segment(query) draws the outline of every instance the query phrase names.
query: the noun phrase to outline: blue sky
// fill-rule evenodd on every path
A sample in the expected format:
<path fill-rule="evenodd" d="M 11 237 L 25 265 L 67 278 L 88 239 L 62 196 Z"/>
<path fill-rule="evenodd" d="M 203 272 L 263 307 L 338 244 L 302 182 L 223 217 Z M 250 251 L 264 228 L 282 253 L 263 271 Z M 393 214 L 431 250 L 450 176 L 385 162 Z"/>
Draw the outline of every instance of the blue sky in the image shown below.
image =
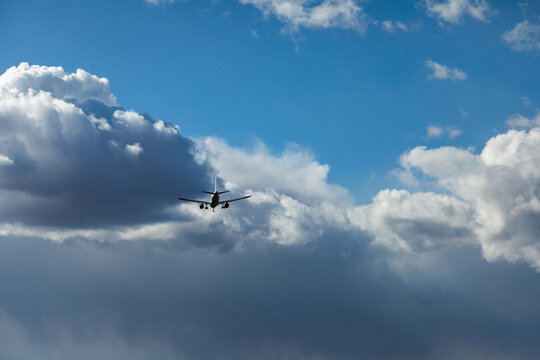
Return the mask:
<path fill-rule="evenodd" d="M 0 1 L 0 359 L 259 359 L 264 360 L 431 359 L 530 360 L 540 355 L 540 113 L 540 3 L 485 0 L 362 1 L 358 0 L 204 0 L 60 1 Z M 213 188 L 214 175 L 230 197 L 252 195 L 249 199 L 232 203 L 228 210 L 204 211 L 196 204 L 177 201 L 179 196 L 205 200 L 201 191 Z"/>
<path fill-rule="evenodd" d="M 368 1 L 359 3 L 372 21 L 397 20 L 408 26 L 409 31 L 386 32 L 379 25 L 369 24 L 364 35 L 353 29 L 330 28 L 300 29 L 294 34 L 284 33 L 285 24 L 271 14 L 266 16 L 253 6 L 232 1 L 192 1 L 152 5 L 142 1 L 118 2 L 103 1 L 81 2 L 3 1 L 1 7 L 1 44 L 0 66 L 4 69 L 24 61 L 34 64 L 62 66 L 70 72 L 80 68 L 111 80 L 112 90 L 124 107 L 151 114 L 155 118 L 179 124 L 184 135 L 194 137 L 217 135 L 238 146 L 248 146 L 258 137 L 277 153 L 290 141 L 311 149 L 319 160 L 331 165 L 330 180 L 348 187 L 359 201 L 365 202 L 375 195 L 381 183 L 393 186 L 395 179 L 388 175 L 402 152 L 417 145 L 438 146 L 445 144 L 480 147 L 498 130 L 506 130 L 505 119 L 517 112 L 535 112 L 523 106 L 520 98 L 524 96 L 538 102 L 538 54 L 512 51 L 500 36 L 526 17 L 532 19 L 540 13 L 537 3 L 531 2 L 525 13 L 516 3 L 491 1 L 488 6 L 496 12 L 485 22 L 466 15 L 458 25 L 429 17 L 425 5 L 417 1 Z M 431 71 L 424 65 L 428 59 L 466 72 L 467 80 L 457 81 L 427 79 Z M 459 129 L 463 133 L 455 138 L 426 139 L 426 128 L 431 125 Z"/>

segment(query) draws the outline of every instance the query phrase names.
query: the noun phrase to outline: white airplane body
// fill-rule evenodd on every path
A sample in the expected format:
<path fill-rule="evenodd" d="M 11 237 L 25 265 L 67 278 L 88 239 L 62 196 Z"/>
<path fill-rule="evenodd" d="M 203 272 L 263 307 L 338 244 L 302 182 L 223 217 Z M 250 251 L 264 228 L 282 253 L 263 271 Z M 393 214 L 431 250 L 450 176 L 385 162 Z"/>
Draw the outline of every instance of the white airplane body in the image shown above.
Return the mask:
<path fill-rule="evenodd" d="M 229 192 L 229 190 L 219 191 L 217 189 L 217 178 L 215 178 L 215 187 L 214 192 L 203 191 L 203 193 L 211 194 L 210 201 L 198 200 L 183 198 L 179 197 L 178 199 L 184 201 L 199 203 L 200 209 L 208 209 L 208 206 L 210 206 L 214 212 L 217 205 L 222 205 L 222 209 L 229 208 L 229 203 L 232 202 L 249 198 L 251 195 L 246 196 L 227 200 L 220 200 L 220 195 Z"/>

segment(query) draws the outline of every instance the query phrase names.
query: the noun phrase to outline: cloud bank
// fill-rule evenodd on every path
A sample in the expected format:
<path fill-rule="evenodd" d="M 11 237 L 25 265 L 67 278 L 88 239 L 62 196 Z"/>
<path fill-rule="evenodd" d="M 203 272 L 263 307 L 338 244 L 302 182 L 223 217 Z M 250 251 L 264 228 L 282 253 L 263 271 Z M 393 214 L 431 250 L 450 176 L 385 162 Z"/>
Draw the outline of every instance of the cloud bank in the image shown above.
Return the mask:
<path fill-rule="evenodd" d="M 183 136 L 179 127 L 120 106 L 111 92 L 108 81 L 79 70 L 72 74 L 59 67 L 31 66 L 23 63 L 0 76 L 0 308 L 0 357 L 59 359 L 80 358 L 179 358 L 270 359 L 427 358 L 530 358 L 539 351 L 537 340 L 540 308 L 528 299 L 539 297 L 535 269 L 540 271 L 540 171 L 540 129 L 512 130 L 489 139 L 480 153 L 454 147 L 415 147 L 400 156 L 400 170 L 417 180 L 419 189 L 430 186 L 431 191 L 382 189 L 368 205 L 356 205 L 346 188 L 328 183 L 329 166 L 318 162 L 313 154 L 293 144 L 279 154 L 270 153 L 261 142 L 248 149 L 238 149 L 213 136 L 195 141 Z M 209 186 L 214 173 L 236 194 L 252 193 L 254 197 L 215 214 L 200 211 L 195 204 L 179 204 L 177 195 L 196 197 Z"/>
<path fill-rule="evenodd" d="M 347 190 L 327 182 L 329 166 L 316 161 L 313 155 L 297 146 L 290 146 L 280 155 L 271 154 L 260 142 L 250 150 L 234 148 L 221 139 L 209 137 L 195 142 L 181 135 L 179 127 L 120 107 L 109 90 L 108 81 L 80 70 L 70 75 L 60 68 L 32 66 L 23 63 L 6 71 L 0 78 L 0 155 L 0 191 L 2 198 L 0 231 L 5 235 L 26 236 L 40 235 L 55 240 L 83 237 L 103 240 L 174 239 L 190 232 L 211 233 L 218 228 L 222 230 L 220 238 L 228 247 L 249 240 L 263 239 L 285 244 L 304 243 L 328 230 L 346 229 L 362 235 L 369 233 L 392 248 L 417 249 L 417 238 L 431 236 L 436 239 L 424 242 L 440 244 L 444 236 L 430 235 L 430 226 L 445 228 L 447 233 L 481 246 L 487 259 L 525 260 L 539 269 L 540 259 L 537 239 L 538 193 L 540 174 L 535 169 L 540 151 L 539 130 L 533 120 L 511 119 L 508 124 L 531 128 L 523 131 L 511 130 L 490 139 L 479 155 L 464 149 L 449 147 L 430 149 L 418 147 L 403 154 L 400 161 L 401 169 L 412 177 L 422 175 L 422 181 L 438 187 L 441 193 L 410 193 L 392 189 L 382 190 L 370 205 L 356 206 Z M 209 217 L 191 204 L 179 204 L 176 199 L 180 192 L 185 196 L 197 197 L 202 183 L 209 182 L 213 174 L 218 174 L 227 187 L 238 193 L 253 193 L 253 200 L 235 205 L 237 213 L 225 212 L 221 217 Z M 431 136 L 442 136 L 443 128 L 432 127 Z M 405 228 L 413 232 L 401 235 Z M 401 207 L 410 211 L 393 211 Z"/>

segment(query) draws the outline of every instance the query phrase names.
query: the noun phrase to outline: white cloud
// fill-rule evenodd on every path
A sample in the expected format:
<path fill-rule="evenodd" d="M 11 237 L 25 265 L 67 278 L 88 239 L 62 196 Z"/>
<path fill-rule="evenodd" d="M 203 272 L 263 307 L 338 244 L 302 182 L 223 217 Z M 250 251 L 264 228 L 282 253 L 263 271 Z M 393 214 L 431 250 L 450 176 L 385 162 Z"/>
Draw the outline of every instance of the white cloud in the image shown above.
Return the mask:
<path fill-rule="evenodd" d="M 263 12 L 264 16 L 275 16 L 277 19 L 286 24 L 286 30 L 294 32 L 298 31 L 300 27 L 312 29 L 341 28 L 346 29 L 353 29 L 361 33 L 365 32 L 368 22 L 367 18 L 362 9 L 358 4 L 356 0 L 324 0 L 320 1 L 294 0 L 239 0 L 241 4 L 252 5 Z"/>
<path fill-rule="evenodd" d="M 55 98 L 63 100 L 76 99 L 80 102 L 84 102 L 90 100 L 97 100 L 109 106 L 116 106 L 116 99 L 110 92 L 109 82 L 106 78 L 102 78 L 92 75 L 81 69 L 77 69 L 76 73 L 66 73 L 62 67 L 32 66 L 24 62 L 18 66 L 7 69 L 0 79 L 0 88 L 2 92 L 1 96 L 6 96 L 9 94 L 24 94 L 30 91 L 43 91 L 51 93 Z"/>
<path fill-rule="evenodd" d="M 540 128 L 535 128 L 527 132 L 511 130 L 489 140 L 481 153 L 477 156 L 469 151 L 451 147 L 444 147 L 431 150 L 421 147 L 416 148 L 403 155 L 401 160 L 404 167 L 417 169 L 435 180 L 437 184 L 469 205 L 474 214 L 474 227 L 466 227 L 474 231 L 476 240 L 481 246 L 485 257 L 490 260 L 504 258 L 510 261 L 525 260 L 540 270 L 540 244 L 539 240 L 540 208 L 540 172 L 536 164 L 540 163 Z"/>
<path fill-rule="evenodd" d="M 116 110 L 113 114 L 113 118 L 121 124 L 127 126 L 142 127 L 148 124 L 144 117 L 137 113 L 131 110 L 130 111 Z M 156 129 L 160 130 L 160 125 L 158 125 Z"/>
<path fill-rule="evenodd" d="M 455 138 L 461 135 L 462 133 L 463 132 L 459 129 L 455 129 L 456 128 L 452 129 L 448 129 L 448 137 L 451 139 Z"/>
<path fill-rule="evenodd" d="M 518 113 L 515 114 L 509 117 L 506 122 L 510 127 L 521 128 L 529 128 L 540 127 L 540 112 L 539 110 L 534 118 L 528 118 Z"/>
<path fill-rule="evenodd" d="M 13 164 L 13 160 L 12 160 L 8 157 L 4 155 L 0 154 L 0 166 L 6 165 L 10 165 Z"/>
<path fill-rule="evenodd" d="M 235 187 L 242 189 L 249 188 L 257 190 L 272 189 L 280 193 L 298 198 L 305 202 L 322 201 L 341 203 L 350 203 L 351 199 L 346 189 L 336 185 L 327 184 L 327 176 L 330 169 L 328 165 L 317 162 L 311 153 L 296 146 L 291 145 L 278 156 L 272 155 L 260 141 L 251 151 L 231 147 L 222 140 L 217 138 L 209 137 L 199 143 L 198 149 L 200 161 L 208 161 L 223 178 L 233 182 Z"/>
<path fill-rule="evenodd" d="M 385 20 L 380 23 L 381 27 L 386 31 L 391 33 L 395 32 L 399 30 L 406 32 L 410 30 L 409 29 L 407 25 L 399 21 L 397 21 Z"/>
<path fill-rule="evenodd" d="M 429 17 L 430 16 L 438 18 L 440 23 L 446 22 L 452 24 L 461 24 L 465 15 L 467 15 L 484 22 L 488 22 L 491 15 L 495 13 L 490 7 L 486 0 L 447 0 L 442 2 L 430 0 L 426 0 L 425 3 Z"/>
<path fill-rule="evenodd" d="M 137 156 L 141 154 L 144 150 L 140 143 L 136 142 L 138 143 L 131 144 L 127 144 L 126 147 L 127 152 L 135 156 Z"/>
<path fill-rule="evenodd" d="M 163 120 L 159 120 L 155 122 L 153 126 L 155 130 L 159 131 L 157 132 L 162 132 L 166 134 L 175 135 L 179 135 L 180 133 L 180 128 L 178 125 L 166 124 Z"/>
<path fill-rule="evenodd" d="M 445 135 L 450 139 L 454 139 L 462 134 L 462 131 L 459 129 L 451 127 L 443 127 L 432 125 L 431 125 L 427 127 L 427 137 L 428 139 L 433 138 L 439 138 Z"/>
<path fill-rule="evenodd" d="M 428 77 L 432 79 L 444 80 L 448 79 L 453 80 L 457 80 L 461 81 L 467 79 L 467 74 L 461 70 L 454 68 L 450 68 L 446 66 L 431 60 L 427 60 L 425 64 L 429 68 L 434 72 Z"/>
<path fill-rule="evenodd" d="M 519 98 L 521 99 L 523 104 L 528 107 L 532 106 L 533 104 L 532 100 L 528 97 L 527 96 L 523 96 Z"/>
<path fill-rule="evenodd" d="M 427 130 L 427 134 L 428 138 L 441 137 L 443 133 L 443 129 L 441 127 L 435 126 L 431 125 L 433 126 L 428 126 Z"/>
<path fill-rule="evenodd" d="M 186 1 L 184 0 L 143 0 L 147 3 L 151 5 L 156 5 L 166 3 L 173 3 L 177 1 Z"/>
<path fill-rule="evenodd" d="M 375 243 L 397 250 L 414 251 L 421 251 L 438 247 L 445 247 L 473 242 L 474 212 L 468 204 L 451 196 L 432 193 L 416 193 L 412 194 L 404 190 L 387 190 L 380 191 L 370 205 L 354 209 L 351 213 L 352 221 L 364 229 L 371 232 L 375 238 Z"/>
<path fill-rule="evenodd" d="M 507 31 L 502 34 L 502 39 L 512 50 L 519 51 L 540 51 L 540 24 L 530 24 L 526 19 L 517 25 L 511 30 Z"/>

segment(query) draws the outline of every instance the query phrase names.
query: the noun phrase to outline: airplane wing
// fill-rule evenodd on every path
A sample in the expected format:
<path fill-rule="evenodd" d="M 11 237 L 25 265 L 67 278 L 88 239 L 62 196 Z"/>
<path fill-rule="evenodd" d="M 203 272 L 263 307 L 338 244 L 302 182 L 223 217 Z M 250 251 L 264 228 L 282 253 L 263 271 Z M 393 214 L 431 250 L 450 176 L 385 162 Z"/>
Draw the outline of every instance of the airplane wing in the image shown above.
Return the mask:
<path fill-rule="evenodd" d="M 249 195 L 247 196 L 243 196 L 245 197 L 238 198 L 227 200 L 219 201 L 218 204 L 222 204 L 236 201 L 244 199 L 246 199 L 252 196 L 253 195 Z"/>
<path fill-rule="evenodd" d="M 196 200 L 184 198 L 180 198 L 180 197 L 177 199 L 184 201 L 192 202 L 197 203 L 201 203 L 206 205 L 210 205 L 210 202 L 202 200 Z"/>

